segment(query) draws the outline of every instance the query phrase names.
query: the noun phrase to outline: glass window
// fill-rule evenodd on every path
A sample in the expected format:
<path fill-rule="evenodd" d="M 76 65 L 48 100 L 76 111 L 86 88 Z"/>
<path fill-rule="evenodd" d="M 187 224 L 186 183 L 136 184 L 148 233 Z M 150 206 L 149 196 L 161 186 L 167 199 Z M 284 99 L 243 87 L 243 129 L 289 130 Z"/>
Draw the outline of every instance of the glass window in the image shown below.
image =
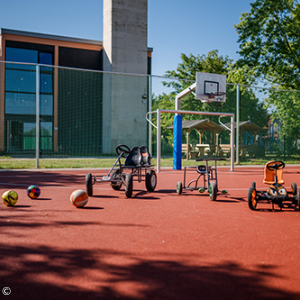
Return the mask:
<path fill-rule="evenodd" d="M 33 137 L 24 136 L 23 139 L 23 150 L 32 150 L 36 149 L 36 139 L 37 138 Z"/>
<path fill-rule="evenodd" d="M 53 65 L 53 57 L 52 53 L 46 53 L 40 52 L 39 55 L 39 62 L 40 64 Z M 51 67 L 47 67 L 41 66 L 41 71 L 51 71 L 54 69 Z"/>
<path fill-rule="evenodd" d="M 6 63 L 5 98 L 5 113 L 9 114 L 30 115 L 36 115 L 36 65 L 26 65 L 15 63 Z M 41 66 L 40 73 L 40 114 L 51 116 L 53 115 L 53 68 Z M 38 52 L 37 50 L 23 49 L 6 47 L 6 60 L 11 61 L 33 63 L 52 64 L 53 60 L 53 54 L 51 53 Z"/>
<path fill-rule="evenodd" d="M 20 62 L 33 63 L 38 63 L 38 52 L 37 50 L 23 49 L 16 48 L 6 47 L 6 61 Z"/>
<path fill-rule="evenodd" d="M 40 142 L 40 146 L 41 150 L 52 150 L 53 140 L 52 142 L 53 123 L 51 122 L 41 122 L 40 125 L 40 131 L 41 135 Z M 24 121 L 23 130 L 23 138 L 24 150 L 31 150 L 36 149 L 36 124 L 34 123 L 25 123 Z"/>
<path fill-rule="evenodd" d="M 5 94 L 5 113 L 9 114 L 32 115 L 36 114 L 36 94 L 13 93 L 7 92 Z M 40 115 L 46 115 L 53 116 L 53 95 L 46 95 L 40 94 Z"/>
<path fill-rule="evenodd" d="M 41 137 L 41 147 L 40 145 L 41 149 L 42 150 L 52 150 L 52 137 Z"/>
<path fill-rule="evenodd" d="M 36 112 L 36 98 L 35 94 L 14 93 L 6 92 L 5 95 L 5 113 L 10 114 L 18 114 L 22 115 L 35 114 Z"/>
<path fill-rule="evenodd" d="M 52 122 L 41 122 L 41 136 L 43 137 L 47 136 L 51 137 L 52 135 L 53 127 Z"/>
<path fill-rule="evenodd" d="M 35 136 L 36 134 L 36 124 L 34 123 L 24 123 L 23 126 L 23 132 L 24 136 Z"/>
<path fill-rule="evenodd" d="M 52 146 L 53 124 L 52 122 L 41 122 L 41 137 L 40 142 L 41 140 L 41 144 L 40 146 L 42 150 L 52 150 Z"/>
<path fill-rule="evenodd" d="M 39 63 L 42 64 L 53 65 L 52 54 L 53 53 L 46 53 L 40 52 L 39 55 Z"/>
<path fill-rule="evenodd" d="M 47 115 L 52 116 L 53 114 L 53 95 L 42 95 L 44 94 L 40 95 L 40 115 Z"/>
<path fill-rule="evenodd" d="M 52 93 L 52 74 L 48 74 L 42 73 L 40 75 L 40 92 L 43 93 Z"/>
<path fill-rule="evenodd" d="M 6 69 L 6 74 L 5 87 L 6 91 L 23 92 L 35 92 L 36 90 L 36 73 L 31 71 L 24 70 L 20 70 Z M 52 82 L 51 85 L 52 87 Z"/>
<path fill-rule="evenodd" d="M 31 150 L 36 149 L 36 124 L 34 123 L 25 123 L 24 121 L 23 126 L 23 149 L 26 150 Z"/>

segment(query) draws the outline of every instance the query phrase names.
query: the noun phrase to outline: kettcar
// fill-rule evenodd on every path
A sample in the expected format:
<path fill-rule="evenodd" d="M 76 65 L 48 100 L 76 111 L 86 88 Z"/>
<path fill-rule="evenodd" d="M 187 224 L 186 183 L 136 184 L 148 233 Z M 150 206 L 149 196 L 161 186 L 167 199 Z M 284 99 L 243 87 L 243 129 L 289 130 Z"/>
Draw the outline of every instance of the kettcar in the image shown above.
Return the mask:
<path fill-rule="evenodd" d="M 274 204 L 278 205 L 281 211 L 282 210 L 284 202 L 289 201 L 296 206 L 300 207 L 300 189 L 297 191 L 297 184 L 292 182 L 291 187 L 291 191 L 287 191 L 285 187 L 283 186 L 284 182 L 283 177 L 283 170 L 285 166 L 284 162 L 280 161 L 271 161 L 266 164 L 264 170 L 264 179 L 262 183 L 269 184 L 267 191 L 260 191 L 256 190 L 256 182 L 252 182 L 252 184 L 248 191 L 248 205 L 251 210 L 255 210 L 258 202 L 263 201 L 272 203 L 272 210 L 274 210 Z"/>
<path fill-rule="evenodd" d="M 86 174 L 86 190 L 88 195 L 91 196 L 93 195 L 93 185 L 97 182 L 111 182 L 111 187 L 115 190 L 120 190 L 123 184 L 125 188 L 125 194 L 128 199 L 132 196 L 133 188 L 133 181 L 137 181 L 140 182 L 144 179 L 146 188 L 149 192 L 153 192 L 155 189 L 157 181 L 156 173 L 153 169 L 153 165 L 151 165 L 151 156 L 147 147 L 145 146 L 129 148 L 128 146 L 121 144 L 116 147 L 116 152 L 118 155 L 118 157 L 107 175 L 100 178 L 89 173 Z M 121 163 L 121 158 L 124 158 L 125 160 L 124 164 Z"/>
<path fill-rule="evenodd" d="M 218 187 L 217 170 L 217 161 L 226 160 L 225 158 L 210 158 L 206 159 L 198 159 L 195 161 L 205 161 L 205 165 L 200 165 L 196 167 L 184 167 L 184 174 L 183 183 L 178 181 L 176 190 L 178 195 L 182 194 L 183 190 L 187 190 L 192 191 L 197 190 L 201 193 L 204 193 L 206 189 L 209 193 L 210 199 L 214 201 L 217 199 L 217 195 L 219 191 Z M 186 185 L 186 172 L 187 168 L 191 169 L 195 169 L 198 174 L 197 178 L 192 180 Z M 214 161 L 214 166 L 208 166 L 208 161 Z M 203 185 L 198 187 L 198 182 L 201 181 L 201 176 L 203 180 Z M 224 194 L 228 192 L 225 190 L 220 191 Z"/>

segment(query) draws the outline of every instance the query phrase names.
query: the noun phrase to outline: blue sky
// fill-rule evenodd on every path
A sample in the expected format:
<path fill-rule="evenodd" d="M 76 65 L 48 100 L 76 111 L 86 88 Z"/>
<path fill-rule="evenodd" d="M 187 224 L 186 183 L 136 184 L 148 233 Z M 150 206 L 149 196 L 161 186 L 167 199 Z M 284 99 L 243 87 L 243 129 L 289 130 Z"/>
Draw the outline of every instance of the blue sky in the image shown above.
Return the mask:
<path fill-rule="evenodd" d="M 212 1 L 198 0 L 148 0 L 148 46 L 153 48 L 152 75 L 164 75 L 167 70 L 175 70 L 180 60 L 180 53 L 197 55 L 207 54 L 210 50 L 218 49 L 220 55 L 226 55 L 235 60 L 239 58 L 236 53 L 239 49 L 237 41 L 238 36 L 233 26 L 238 23 L 242 12 L 250 11 L 250 3 L 255 0 L 216 0 Z M 102 40 L 103 4 L 103 0 L 54 0 L 50 1 L 32 0 L 0 0 L 0 28 L 28 31 L 96 40 Z"/>

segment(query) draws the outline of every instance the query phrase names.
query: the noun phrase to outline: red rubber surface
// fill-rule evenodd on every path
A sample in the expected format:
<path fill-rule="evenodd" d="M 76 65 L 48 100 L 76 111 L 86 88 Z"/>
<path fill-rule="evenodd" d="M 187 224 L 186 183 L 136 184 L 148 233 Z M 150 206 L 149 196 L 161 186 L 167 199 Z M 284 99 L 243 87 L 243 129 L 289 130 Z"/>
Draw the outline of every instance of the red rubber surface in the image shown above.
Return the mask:
<path fill-rule="evenodd" d="M 271 211 L 271 204 L 258 204 L 258 211 L 250 211 L 247 202 L 247 193 L 252 181 L 257 181 L 257 189 L 266 189 L 268 185 L 263 185 L 263 167 L 236 168 L 234 173 L 227 168 L 218 168 L 219 189 L 228 189 L 228 195 L 218 194 L 217 201 L 211 201 L 207 193 L 184 191 L 179 197 L 176 192 L 176 183 L 183 180 L 183 171 L 164 170 L 157 176 L 158 182 L 155 192 L 147 193 L 144 183 L 134 182 L 134 190 L 132 199 L 126 199 L 123 186 L 121 191 L 115 191 L 106 183 L 95 183 L 94 188 L 94 197 L 90 197 L 85 208 L 78 209 L 71 205 L 69 198 L 75 189 L 85 189 L 85 174 L 89 171 L 26 171 L 0 172 L 0 193 L 13 188 L 19 195 L 19 200 L 15 207 L 0 206 L 1 241 L 0 254 L 0 288 L 9 287 L 12 294 L 6 299 L 179 299 L 300 299 L 300 212 L 292 207 L 286 207 L 281 211 L 275 205 L 275 211 Z M 298 167 L 287 166 L 284 170 L 285 187 L 289 187 L 295 181 L 300 188 L 300 175 Z M 41 196 L 35 200 L 28 199 L 25 188 L 36 183 L 41 189 Z M 93 175 L 106 175 L 107 171 L 92 170 Z M 188 175 L 191 179 L 196 176 L 196 171 L 189 171 Z"/>

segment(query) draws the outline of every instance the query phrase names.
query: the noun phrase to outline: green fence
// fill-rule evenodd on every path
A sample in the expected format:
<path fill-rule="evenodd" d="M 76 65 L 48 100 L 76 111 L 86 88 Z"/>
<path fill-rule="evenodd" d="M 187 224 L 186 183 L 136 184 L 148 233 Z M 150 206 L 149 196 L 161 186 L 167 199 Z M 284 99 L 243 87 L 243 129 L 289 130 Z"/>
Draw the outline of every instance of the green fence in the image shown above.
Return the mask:
<path fill-rule="evenodd" d="M 30 64 L 0 62 L 0 151 L 2 155 L 18 158 L 62 158 L 115 156 L 115 147 L 119 144 L 125 144 L 129 147 L 147 145 L 156 156 L 156 129 L 146 121 L 146 112 L 158 109 L 175 109 L 175 95 L 194 82 L 156 76 L 147 76 L 113 73 Z M 196 100 L 192 93 L 182 99 L 181 110 L 220 112 L 228 112 L 240 116 L 238 125 L 240 154 L 238 160 L 291 158 L 297 160 L 300 153 L 298 143 L 298 114 L 299 92 L 268 89 L 232 84 L 227 84 L 226 103 L 206 103 Z M 230 131 L 220 125 L 220 121 L 224 124 L 230 122 L 229 118 L 189 115 L 184 115 L 183 120 L 208 119 L 218 126 L 216 130 L 208 130 L 193 128 L 183 131 L 183 144 L 187 143 L 187 131 L 190 145 L 194 155 L 193 160 L 197 157 L 197 144 L 208 145 L 204 156 L 229 156 L 228 146 L 230 139 Z M 173 114 L 163 114 L 162 119 L 162 129 L 161 144 L 162 156 L 172 156 L 172 130 Z M 211 152 L 209 145 L 218 145 L 218 151 Z M 156 122 L 154 114 L 152 121 Z"/>

